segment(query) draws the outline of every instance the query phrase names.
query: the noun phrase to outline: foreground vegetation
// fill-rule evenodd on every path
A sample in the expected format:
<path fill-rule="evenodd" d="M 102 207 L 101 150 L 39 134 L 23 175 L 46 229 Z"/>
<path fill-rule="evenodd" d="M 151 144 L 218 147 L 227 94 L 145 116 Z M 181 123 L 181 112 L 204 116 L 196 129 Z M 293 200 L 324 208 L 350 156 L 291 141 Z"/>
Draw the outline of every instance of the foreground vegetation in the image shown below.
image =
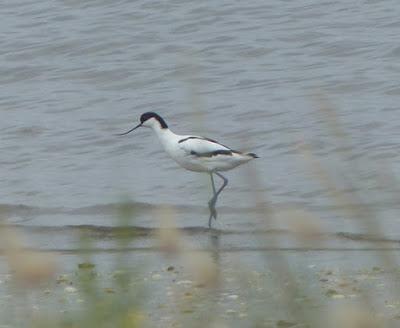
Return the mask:
<path fill-rule="evenodd" d="M 308 163 L 313 177 L 330 193 L 338 212 L 357 223 L 359 234 L 331 234 L 323 229 L 320 219 L 305 209 L 287 209 L 279 213 L 279 220 L 286 220 L 287 229 L 283 232 L 267 230 L 278 217 L 267 204 L 268 196 L 259 191 L 254 193 L 258 212 L 265 220 L 267 229 L 250 234 L 260 246 L 255 251 L 232 247 L 227 249 L 221 248 L 219 239 L 227 232 L 215 230 L 200 231 L 210 239 L 207 248 L 199 249 L 188 243 L 184 230 L 176 228 L 173 208 L 162 208 L 154 216 L 161 224 L 148 238 L 156 241 L 157 247 L 144 250 L 139 256 L 130 252 L 128 247 L 137 237 L 134 227 L 135 212 L 128 202 L 122 203 L 117 216 L 119 229 L 113 229 L 114 251 L 108 256 L 109 266 L 105 269 L 100 263 L 105 259 L 97 256 L 93 239 L 86 230 L 77 239 L 79 252 L 75 254 L 57 254 L 24 248 L 23 237 L 8 225 L 1 227 L 2 247 L 9 270 L 1 279 L 0 299 L 3 304 L 0 321 L 1 327 L 127 327 L 349 327 L 398 327 L 400 320 L 400 305 L 398 257 L 398 242 L 385 237 L 379 218 L 371 204 L 372 199 L 366 199 L 360 184 L 360 164 L 352 159 L 352 145 L 332 110 L 323 105 L 320 112 L 340 151 L 341 161 L 347 164 L 332 173 L 321 165 L 313 155 L 312 145 L 302 143 L 298 148 Z M 361 249 L 345 253 L 346 247 L 333 249 L 328 246 L 334 236 L 336 244 L 351 242 Z M 248 177 L 255 190 L 263 190 L 257 171 L 248 171 Z M 62 261 L 69 256 L 73 258 L 67 272 L 62 272 Z M 291 239 L 291 247 L 283 246 L 282 238 Z M 377 182 L 381 181 L 381 176 L 377 173 Z"/>

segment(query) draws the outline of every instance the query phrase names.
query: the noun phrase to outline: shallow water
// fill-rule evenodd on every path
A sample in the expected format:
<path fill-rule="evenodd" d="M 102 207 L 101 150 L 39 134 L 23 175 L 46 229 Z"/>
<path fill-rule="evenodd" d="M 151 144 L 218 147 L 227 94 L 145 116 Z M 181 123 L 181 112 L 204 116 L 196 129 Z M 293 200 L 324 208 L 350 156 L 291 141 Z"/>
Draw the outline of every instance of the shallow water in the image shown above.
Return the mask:
<path fill-rule="evenodd" d="M 141 310 L 145 319 L 146 327 L 159 327 L 193 326 L 193 320 L 204 322 L 204 326 L 211 326 L 215 323 L 230 327 L 253 327 L 256 322 L 263 322 L 265 327 L 280 327 L 285 322 L 303 327 L 302 322 L 288 309 L 285 299 L 288 286 L 276 283 L 282 273 L 275 270 L 274 259 L 284 256 L 291 266 L 295 267 L 296 281 L 300 290 L 298 298 L 291 301 L 304 309 L 304 314 L 311 312 L 316 320 L 320 314 L 326 323 L 334 313 L 336 307 L 351 306 L 357 303 L 362 303 L 366 294 L 371 295 L 374 312 L 380 317 L 387 319 L 385 327 L 396 327 L 398 323 L 398 294 L 390 295 L 387 290 L 397 291 L 398 287 L 396 280 L 399 271 L 381 270 L 379 257 L 381 252 L 366 252 L 354 250 L 344 253 L 340 251 L 328 252 L 313 251 L 299 252 L 273 250 L 265 253 L 245 251 L 238 258 L 236 253 L 222 253 L 218 261 L 223 282 L 217 289 L 211 289 L 197 284 L 187 272 L 185 263 L 173 257 L 166 257 L 154 252 L 127 253 L 126 261 L 131 264 L 134 284 L 146 290 L 148 296 L 141 300 Z M 0 301 L 2 312 L 1 322 L 6 327 L 14 327 L 15 323 L 22 322 L 21 326 L 28 326 L 25 321 L 29 313 L 46 315 L 50 317 L 59 316 L 84 306 L 84 292 L 79 288 L 77 266 L 81 261 L 73 254 L 65 254 L 60 257 L 63 267 L 75 268 L 75 271 L 62 271 L 63 275 L 57 282 L 51 281 L 29 292 L 29 298 L 25 290 L 19 290 L 19 297 L 10 297 L 10 290 L 13 286 L 13 282 L 9 275 L 3 273 L 4 268 L 0 263 Z M 115 286 L 115 272 L 116 253 L 92 255 L 94 275 L 102 287 L 98 294 L 104 302 L 112 295 L 123 297 L 125 292 L 119 288 L 112 289 L 111 295 L 108 286 Z M 7 319 L 13 320 L 14 324 L 5 324 Z M 397 256 L 398 250 L 391 255 Z M 314 327 L 324 327 L 321 324 Z"/>
<path fill-rule="evenodd" d="M 12 224 L 43 227 L 37 238 L 31 232 L 29 245 L 47 249 L 72 249 L 73 239 L 68 237 L 69 226 L 89 225 L 99 229 L 117 224 L 115 209 L 122 200 L 131 199 L 136 210 L 133 226 L 153 228 L 160 224 L 153 211 L 166 205 L 173 207 L 178 227 L 204 227 L 207 223 L 207 203 L 210 193 L 207 177 L 182 170 L 164 154 L 151 132 L 144 129 L 125 137 L 114 136 L 135 124 L 142 112 L 151 110 L 160 113 L 177 133 L 194 133 L 213 137 L 232 147 L 255 152 L 261 157 L 247 166 L 228 173 L 230 184 L 219 200 L 219 217 L 215 225 L 221 231 L 255 231 L 266 228 L 287 230 L 287 224 L 278 220 L 269 221 L 255 206 L 257 192 L 268 198 L 268 205 L 278 213 L 289 208 L 302 208 L 315 214 L 328 234 L 347 233 L 371 235 L 334 201 L 328 189 L 311 170 L 316 161 L 329 171 L 344 198 L 367 204 L 375 213 L 388 240 L 398 239 L 398 187 L 393 182 L 399 173 L 397 166 L 400 121 L 398 117 L 398 61 L 399 5 L 397 1 L 350 3 L 346 1 L 261 1 L 244 4 L 228 2 L 94 1 L 18 1 L 6 3 L 0 10 L 1 55 L 0 82 L 1 173 L 0 210 Z M 334 119 L 319 109 L 324 102 L 320 97 L 327 100 L 335 110 L 341 128 L 348 132 L 346 141 L 334 136 L 337 132 Z M 243 234 L 228 238 L 227 246 L 243 246 Z M 309 144 L 314 157 L 310 159 L 300 144 Z M 249 176 L 256 170 L 258 186 L 252 185 Z M 66 227 L 56 233 L 46 228 Z M 146 240 L 142 246 L 153 244 Z"/>
<path fill-rule="evenodd" d="M 281 319 L 290 320 L 286 307 L 275 299 L 281 285 L 269 277 L 276 269 L 269 260 L 274 256 L 285 257 L 302 286 L 321 304 L 332 301 L 324 292 L 335 287 L 348 298 L 362 298 L 362 293 L 340 291 L 342 276 L 370 290 L 383 313 L 393 318 L 398 308 L 397 298 L 386 297 L 383 286 L 396 291 L 390 271 L 373 271 L 387 255 L 395 257 L 399 248 L 398 147 L 400 139 L 399 101 L 399 2 L 394 0 L 380 1 L 255 1 L 248 3 L 225 1 L 82 1 L 6 1 L 0 8 L 1 63 L 0 72 L 0 173 L 0 214 L 23 236 L 25 247 L 45 252 L 57 250 L 59 273 L 73 274 L 86 246 L 81 243 L 82 235 L 92 237 L 92 259 L 101 276 L 111 271 L 115 255 L 125 251 L 131 266 L 144 268 L 138 279 L 146 284 L 152 296 L 145 309 L 152 314 L 151 322 L 166 325 L 182 313 L 175 301 L 187 291 L 176 284 L 187 279 L 185 265 L 160 254 L 154 234 L 163 212 L 173 216 L 188 248 L 220 254 L 219 263 L 225 284 L 217 294 L 218 309 L 228 326 L 254 326 L 253 316 L 269 309 L 267 326 L 274 326 Z M 233 148 L 257 153 L 261 158 L 226 174 L 230 183 L 218 202 L 219 215 L 213 232 L 206 229 L 208 216 L 207 203 L 211 190 L 207 176 L 181 170 L 163 151 L 151 131 L 141 129 L 125 137 L 114 136 L 136 124 L 141 113 L 152 110 L 161 114 L 175 132 L 209 136 Z M 30 299 L 32 304 L 44 308 L 50 303 L 79 306 L 79 293 L 66 297 L 62 286 L 53 286 L 50 281 L 50 297 L 40 291 Z M 128 201 L 133 214 L 127 232 L 134 237 L 122 251 L 118 244 L 119 204 Z M 293 219 L 309 215 L 318 233 L 305 240 L 294 230 Z M 0 261 L 0 304 L 9 304 L 8 271 L 5 261 Z M 318 169 L 319 162 L 341 195 L 339 199 Z M 236 275 L 243 270 L 248 280 L 244 285 Z M 171 264 L 181 273 L 166 273 L 165 268 Z M 185 314 L 191 320 L 199 315 L 196 310 Z M 319 280 L 325 271 L 333 271 L 333 275 Z M 374 276 L 372 280 L 364 278 L 365 269 Z M 167 295 L 171 289 L 178 295 L 175 299 Z M 334 113 L 322 111 L 322 107 L 334 108 Z M 153 272 L 161 277 L 157 280 L 152 279 Z"/>

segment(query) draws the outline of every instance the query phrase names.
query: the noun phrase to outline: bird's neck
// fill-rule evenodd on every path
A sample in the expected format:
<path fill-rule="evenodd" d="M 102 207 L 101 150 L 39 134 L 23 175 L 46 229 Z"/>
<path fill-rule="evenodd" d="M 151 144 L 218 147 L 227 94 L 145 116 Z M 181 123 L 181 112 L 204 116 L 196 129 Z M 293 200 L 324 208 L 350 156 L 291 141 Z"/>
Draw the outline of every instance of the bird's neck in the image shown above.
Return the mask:
<path fill-rule="evenodd" d="M 153 130 L 164 147 L 166 149 L 168 148 L 170 144 L 177 141 L 178 138 L 179 140 L 179 136 L 172 132 L 170 129 L 166 128 L 153 127 Z"/>

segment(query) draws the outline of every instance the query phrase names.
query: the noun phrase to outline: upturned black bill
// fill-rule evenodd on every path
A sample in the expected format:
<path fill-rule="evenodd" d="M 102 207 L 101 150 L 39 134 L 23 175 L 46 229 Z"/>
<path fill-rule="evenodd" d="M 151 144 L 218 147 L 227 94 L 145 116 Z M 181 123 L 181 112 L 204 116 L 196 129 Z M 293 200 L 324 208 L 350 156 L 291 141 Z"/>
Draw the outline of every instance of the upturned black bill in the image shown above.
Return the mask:
<path fill-rule="evenodd" d="M 116 135 L 120 135 L 120 136 L 128 134 L 141 126 L 142 126 L 142 123 L 139 124 L 133 128 L 126 132 L 119 134 Z"/>

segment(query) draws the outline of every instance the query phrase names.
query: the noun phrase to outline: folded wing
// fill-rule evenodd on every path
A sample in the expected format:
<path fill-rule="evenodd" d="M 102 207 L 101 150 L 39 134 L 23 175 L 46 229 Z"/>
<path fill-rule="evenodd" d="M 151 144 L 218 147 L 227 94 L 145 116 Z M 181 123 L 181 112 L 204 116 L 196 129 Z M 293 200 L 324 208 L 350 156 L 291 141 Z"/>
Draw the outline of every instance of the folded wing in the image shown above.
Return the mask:
<path fill-rule="evenodd" d="M 236 152 L 228 147 L 221 144 L 214 140 L 203 137 L 193 136 L 187 136 L 178 141 L 180 148 L 184 150 L 187 155 L 191 155 L 199 157 L 210 157 L 220 155 L 231 155 Z"/>

